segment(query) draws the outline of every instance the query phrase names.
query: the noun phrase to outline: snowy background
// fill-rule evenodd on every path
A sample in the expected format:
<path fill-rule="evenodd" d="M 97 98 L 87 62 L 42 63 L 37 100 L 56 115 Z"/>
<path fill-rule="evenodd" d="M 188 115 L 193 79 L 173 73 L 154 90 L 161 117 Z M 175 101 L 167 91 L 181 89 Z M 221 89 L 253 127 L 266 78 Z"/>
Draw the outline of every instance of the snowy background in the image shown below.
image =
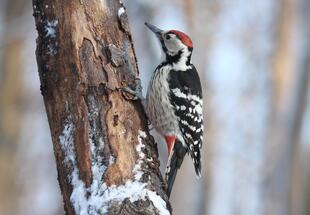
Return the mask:
<path fill-rule="evenodd" d="M 186 159 L 178 175 L 171 198 L 174 214 L 247 215 L 271 214 L 276 215 L 310 215 L 310 40 L 310 0 L 263 0 L 259 1 L 225 0 L 151 0 L 126 0 L 126 5 L 136 50 L 143 87 L 147 88 L 148 81 L 161 56 L 158 43 L 152 33 L 145 28 L 144 22 L 147 21 L 163 29 L 176 29 L 186 32 L 192 37 L 194 44 L 193 61 L 199 71 L 203 85 L 205 101 L 205 140 L 203 148 L 203 176 L 201 180 L 196 180 L 191 160 Z M 30 0 L 0 0 L 0 215 L 59 215 L 64 214 L 49 130 L 41 93 L 35 58 L 35 43 L 36 33 Z M 162 139 L 154 133 L 160 148 L 161 163 L 166 164 L 166 149 Z"/>

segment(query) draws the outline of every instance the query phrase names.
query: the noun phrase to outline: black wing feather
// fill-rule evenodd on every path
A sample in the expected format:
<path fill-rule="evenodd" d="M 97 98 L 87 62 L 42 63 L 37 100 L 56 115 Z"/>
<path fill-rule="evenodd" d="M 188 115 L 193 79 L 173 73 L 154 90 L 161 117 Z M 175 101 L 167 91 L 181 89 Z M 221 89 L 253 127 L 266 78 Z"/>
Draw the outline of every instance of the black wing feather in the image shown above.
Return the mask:
<path fill-rule="evenodd" d="M 185 71 L 176 71 L 172 70 L 170 73 L 169 86 L 172 91 L 170 93 L 170 99 L 175 109 L 175 113 L 178 118 L 179 122 L 179 126 L 189 150 L 189 152 L 193 160 L 195 168 L 196 174 L 200 177 L 201 167 L 201 161 L 200 149 L 202 145 L 203 130 L 202 101 L 202 89 L 199 76 L 194 66 L 190 67 L 192 68 Z"/>

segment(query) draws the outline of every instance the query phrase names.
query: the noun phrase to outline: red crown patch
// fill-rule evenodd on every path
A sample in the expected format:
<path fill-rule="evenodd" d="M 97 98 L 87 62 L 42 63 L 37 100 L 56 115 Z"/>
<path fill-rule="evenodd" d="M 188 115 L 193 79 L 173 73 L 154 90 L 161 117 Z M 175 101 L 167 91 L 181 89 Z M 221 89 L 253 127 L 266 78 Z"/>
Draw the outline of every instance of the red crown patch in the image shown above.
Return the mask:
<path fill-rule="evenodd" d="M 193 48 L 193 44 L 192 41 L 189 36 L 182 32 L 177 30 L 170 30 L 169 32 L 174 34 L 181 40 L 183 44 L 191 48 Z"/>

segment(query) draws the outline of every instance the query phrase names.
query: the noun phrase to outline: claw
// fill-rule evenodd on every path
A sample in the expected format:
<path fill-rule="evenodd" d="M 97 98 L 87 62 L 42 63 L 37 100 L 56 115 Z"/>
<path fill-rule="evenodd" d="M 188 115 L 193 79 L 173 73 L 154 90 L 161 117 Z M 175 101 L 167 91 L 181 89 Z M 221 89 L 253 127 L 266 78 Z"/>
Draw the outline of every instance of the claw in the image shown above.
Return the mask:
<path fill-rule="evenodd" d="M 128 87 L 123 87 L 119 89 L 122 90 L 122 91 L 130 94 L 135 97 L 131 98 L 133 100 L 142 100 L 140 101 L 144 100 L 142 93 L 142 89 L 141 80 L 138 78 L 135 79 L 136 82 L 134 91 L 132 88 Z"/>

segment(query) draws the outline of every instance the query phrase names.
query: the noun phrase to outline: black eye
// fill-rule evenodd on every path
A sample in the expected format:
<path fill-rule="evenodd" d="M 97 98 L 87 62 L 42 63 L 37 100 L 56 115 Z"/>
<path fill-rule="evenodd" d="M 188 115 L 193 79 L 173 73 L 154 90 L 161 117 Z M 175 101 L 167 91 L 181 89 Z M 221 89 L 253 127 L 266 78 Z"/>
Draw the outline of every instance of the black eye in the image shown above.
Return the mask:
<path fill-rule="evenodd" d="M 171 37 L 170 35 L 166 35 L 165 37 L 168 41 Z"/>

